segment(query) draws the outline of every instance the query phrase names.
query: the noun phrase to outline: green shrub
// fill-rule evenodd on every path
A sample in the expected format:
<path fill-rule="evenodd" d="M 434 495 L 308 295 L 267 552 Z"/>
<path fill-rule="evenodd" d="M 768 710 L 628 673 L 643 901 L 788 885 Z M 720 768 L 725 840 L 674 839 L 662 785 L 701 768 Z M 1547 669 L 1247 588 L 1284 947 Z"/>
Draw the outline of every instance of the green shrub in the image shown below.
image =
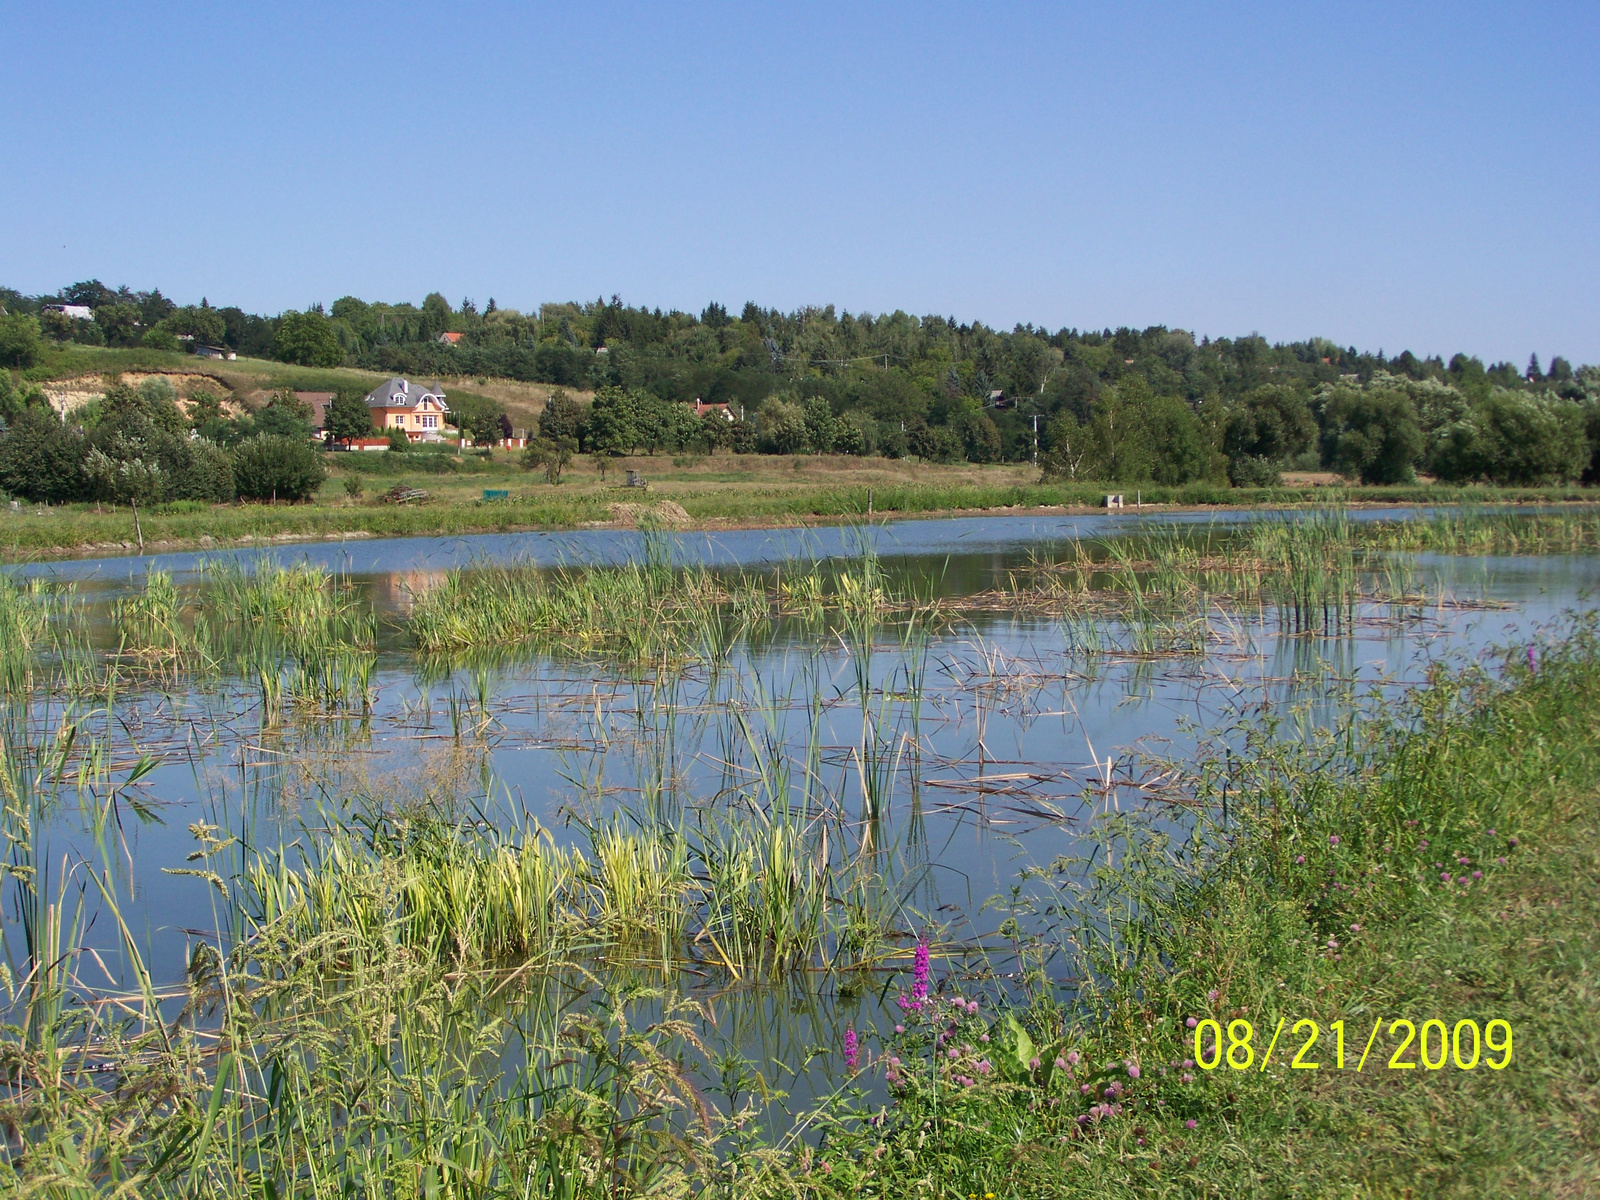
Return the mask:
<path fill-rule="evenodd" d="M 40 323 L 32 314 L 17 313 L 0 316 L 0 365 L 12 366 L 24 369 L 31 367 L 37 362 L 43 347 Z"/>
<path fill-rule="evenodd" d="M 1236 487 L 1275 487 L 1281 484 L 1280 463 L 1276 460 L 1260 455 L 1240 455 L 1229 460 L 1228 468 L 1229 481 Z"/>
<path fill-rule="evenodd" d="M 172 500 L 212 503 L 226 503 L 234 500 L 236 493 L 233 461 L 228 452 L 216 444 L 204 439 L 189 439 L 178 442 L 182 448 L 171 469 L 172 479 L 170 494 Z"/>
<path fill-rule="evenodd" d="M 305 441 L 266 434 L 251 437 L 234 448 L 231 455 L 234 481 L 239 497 L 263 501 L 271 499 L 296 501 L 307 499 L 321 486 L 326 474 L 319 452 Z"/>
<path fill-rule="evenodd" d="M 28 407 L 0 437 L 0 490 L 35 501 L 63 502 L 83 497 L 87 487 L 83 466 L 87 450 L 83 436 L 63 426 L 52 410 Z"/>

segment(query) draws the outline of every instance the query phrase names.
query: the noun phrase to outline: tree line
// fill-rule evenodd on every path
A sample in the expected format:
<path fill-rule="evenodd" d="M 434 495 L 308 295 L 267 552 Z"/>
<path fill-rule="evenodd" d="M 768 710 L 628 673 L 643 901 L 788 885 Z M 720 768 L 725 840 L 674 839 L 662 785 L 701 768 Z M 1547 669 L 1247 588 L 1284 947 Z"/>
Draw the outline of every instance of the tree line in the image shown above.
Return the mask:
<path fill-rule="evenodd" d="M 981 462 L 1037 461 L 1049 478 L 1270 484 L 1286 469 L 1329 469 L 1373 483 L 1404 482 L 1420 471 L 1458 482 L 1543 483 L 1596 478 L 1600 436 L 1600 367 L 1483 362 L 1463 353 L 1444 359 L 1362 352 L 1319 338 L 1273 345 L 1257 335 L 1200 340 L 1182 329 L 1050 330 L 1022 324 L 1008 331 L 940 316 L 850 314 L 827 306 L 784 312 L 747 303 L 737 316 L 716 302 L 696 314 L 628 306 L 618 298 L 544 305 L 532 313 L 429 294 L 420 305 L 342 299 L 268 317 L 208 305 L 178 306 L 162 296 L 87 281 L 42 298 L 0 289 L 0 358 L 24 368 L 52 339 L 147 345 L 210 344 L 311 366 L 343 365 L 408 376 L 496 376 L 594 392 L 595 402 L 563 434 L 577 450 L 607 454 L 696 446 L 777 453 L 851 453 Z M 693 419 L 695 399 L 726 404 L 734 418 Z M 94 321 L 66 319 L 46 306 L 70 301 L 92 309 Z M 475 414 L 486 435 L 498 413 Z"/>

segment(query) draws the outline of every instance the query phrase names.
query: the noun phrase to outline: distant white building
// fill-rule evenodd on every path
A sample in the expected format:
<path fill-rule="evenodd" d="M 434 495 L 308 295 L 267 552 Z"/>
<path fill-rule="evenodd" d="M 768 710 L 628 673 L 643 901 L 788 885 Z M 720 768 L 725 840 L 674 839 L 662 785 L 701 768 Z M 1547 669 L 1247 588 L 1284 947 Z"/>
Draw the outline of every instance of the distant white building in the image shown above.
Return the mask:
<path fill-rule="evenodd" d="M 43 305 L 43 310 L 59 312 L 72 319 L 91 321 L 95 318 L 90 306 L 62 304 Z"/>

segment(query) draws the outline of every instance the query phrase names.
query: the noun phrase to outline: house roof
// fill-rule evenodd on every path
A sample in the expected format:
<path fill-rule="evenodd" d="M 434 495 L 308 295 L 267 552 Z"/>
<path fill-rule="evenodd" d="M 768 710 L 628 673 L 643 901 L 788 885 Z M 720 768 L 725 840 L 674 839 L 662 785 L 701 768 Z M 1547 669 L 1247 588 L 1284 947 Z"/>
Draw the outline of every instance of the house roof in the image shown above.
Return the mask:
<path fill-rule="evenodd" d="M 294 394 L 298 400 L 308 405 L 312 411 L 312 423 L 314 428 L 319 430 L 326 427 L 326 409 L 336 394 L 332 392 L 296 391 Z"/>
<path fill-rule="evenodd" d="M 463 336 L 461 332 L 443 332 L 438 337 L 437 341 L 448 343 L 453 345 L 460 341 Z"/>
<path fill-rule="evenodd" d="M 395 376 L 366 395 L 365 401 L 370 408 L 413 408 L 425 398 L 431 398 L 443 411 L 448 411 L 444 393 L 436 388 L 428 389 L 411 385 L 408 380 Z"/>

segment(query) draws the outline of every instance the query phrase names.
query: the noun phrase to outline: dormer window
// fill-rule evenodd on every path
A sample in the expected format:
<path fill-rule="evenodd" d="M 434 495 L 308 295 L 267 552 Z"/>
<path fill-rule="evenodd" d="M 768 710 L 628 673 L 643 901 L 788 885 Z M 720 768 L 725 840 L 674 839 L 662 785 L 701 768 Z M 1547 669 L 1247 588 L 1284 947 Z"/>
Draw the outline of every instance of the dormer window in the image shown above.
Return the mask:
<path fill-rule="evenodd" d="M 404 405 L 406 402 L 406 398 L 404 394 L 400 392 L 395 392 L 391 397 L 392 401 L 400 405 Z"/>

